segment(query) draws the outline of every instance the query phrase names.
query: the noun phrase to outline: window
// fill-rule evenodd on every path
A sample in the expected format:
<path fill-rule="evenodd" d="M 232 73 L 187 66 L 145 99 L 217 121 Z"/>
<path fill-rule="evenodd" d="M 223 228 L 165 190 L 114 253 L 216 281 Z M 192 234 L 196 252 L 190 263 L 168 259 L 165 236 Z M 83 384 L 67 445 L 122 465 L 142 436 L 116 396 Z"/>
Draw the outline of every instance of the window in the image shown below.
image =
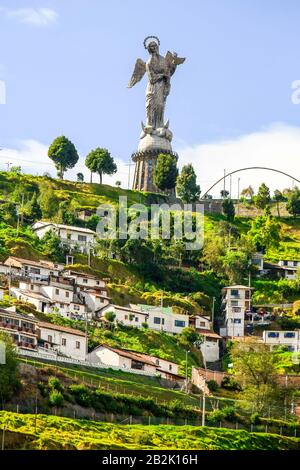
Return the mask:
<path fill-rule="evenodd" d="M 71 240 L 71 234 L 69 233 L 67 233 L 67 240 Z"/>
<path fill-rule="evenodd" d="M 36 268 L 30 268 L 30 272 L 33 274 L 38 274 L 39 276 L 40 272 L 40 269 Z"/>
<path fill-rule="evenodd" d="M 144 368 L 144 363 L 140 362 L 141 361 L 132 360 L 131 363 L 131 368 L 134 369 L 143 370 Z"/>
<path fill-rule="evenodd" d="M 75 311 L 79 311 L 80 310 L 80 306 L 78 305 L 74 305 L 73 307 Z"/>
<path fill-rule="evenodd" d="M 78 241 L 82 242 L 86 242 L 87 240 L 87 236 L 83 235 L 78 235 Z"/>
<path fill-rule="evenodd" d="M 155 363 L 156 361 L 156 365 L 160 366 L 159 365 L 159 359 L 156 359 Z"/>
<path fill-rule="evenodd" d="M 100 286 L 98 285 L 100 285 L 100 281 L 98 280 L 96 281 L 96 285 Z"/>
<path fill-rule="evenodd" d="M 174 323 L 175 327 L 185 327 L 185 323 L 187 322 L 180 320 L 175 320 Z"/>
<path fill-rule="evenodd" d="M 48 335 L 48 342 L 51 343 L 52 343 L 52 335 Z"/>
<path fill-rule="evenodd" d="M 206 326 L 206 322 L 204 321 L 200 321 L 200 326 L 205 327 Z"/>
<path fill-rule="evenodd" d="M 295 338 L 295 333 L 293 332 L 285 332 L 284 334 L 284 338 Z"/>
<path fill-rule="evenodd" d="M 233 296 L 238 297 L 239 293 L 240 292 L 236 289 L 231 289 L 231 296 Z"/>
<path fill-rule="evenodd" d="M 76 341 L 76 349 L 80 349 L 80 342 L 78 341 Z"/>
<path fill-rule="evenodd" d="M 288 261 L 284 261 L 283 264 L 284 266 L 288 266 Z"/>
<path fill-rule="evenodd" d="M 125 315 L 125 320 L 128 320 L 128 315 Z"/>
<path fill-rule="evenodd" d="M 238 306 L 238 300 L 232 300 L 231 303 L 232 306 Z"/>
<path fill-rule="evenodd" d="M 66 346 L 66 342 L 67 344 L 66 339 L 66 338 L 62 338 L 62 346 Z"/>
<path fill-rule="evenodd" d="M 67 290 L 66 293 L 67 294 L 65 294 L 68 299 L 70 295 L 70 294 Z"/>
<path fill-rule="evenodd" d="M 83 283 L 87 284 L 88 282 L 88 280 L 84 278 L 83 281 Z"/>
<path fill-rule="evenodd" d="M 268 332 L 268 337 L 271 338 L 277 338 L 279 337 L 279 333 L 277 332 Z"/>
<path fill-rule="evenodd" d="M 32 283 L 30 286 L 31 291 L 32 290 L 34 290 L 34 285 Z"/>
<path fill-rule="evenodd" d="M 56 295 L 59 295 L 59 289 L 56 289 L 55 292 Z"/>
<path fill-rule="evenodd" d="M 233 323 L 236 324 L 240 324 L 241 323 L 241 319 L 233 319 Z"/>
<path fill-rule="evenodd" d="M 232 312 L 236 313 L 240 313 L 241 311 L 241 307 L 232 307 Z"/>
<path fill-rule="evenodd" d="M 60 308 L 63 309 L 64 309 L 64 304 L 60 303 Z"/>
<path fill-rule="evenodd" d="M 135 317 L 135 322 L 138 322 L 139 320 L 139 318 L 137 317 Z"/>
<path fill-rule="evenodd" d="M 161 318 L 157 317 L 154 317 L 153 321 L 155 325 L 156 324 L 161 324 Z"/>
<path fill-rule="evenodd" d="M 169 364 L 169 371 L 172 371 L 172 366 L 173 365 Z"/>
<path fill-rule="evenodd" d="M 297 261 L 294 261 L 293 264 L 294 267 L 297 267 L 298 263 Z"/>

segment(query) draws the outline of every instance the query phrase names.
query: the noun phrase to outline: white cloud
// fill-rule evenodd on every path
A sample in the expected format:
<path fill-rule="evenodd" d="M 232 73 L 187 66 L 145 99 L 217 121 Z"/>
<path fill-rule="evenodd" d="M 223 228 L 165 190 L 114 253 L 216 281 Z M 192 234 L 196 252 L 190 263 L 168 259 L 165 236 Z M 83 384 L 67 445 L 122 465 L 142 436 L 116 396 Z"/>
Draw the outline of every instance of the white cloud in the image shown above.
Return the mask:
<path fill-rule="evenodd" d="M 22 8 L 13 10 L 10 9 L 4 10 L 6 17 L 10 18 L 15 19 L 19 22 L 36 26 L 47 26 L 56 23 L 58 19 L 58 15 L 56 11 L 52 9 L 46 8 Z"/>
<path fill-rule="evenodd" d="M 3 148 L 0 152 L 0 170 L 3 171 L 7 170 L 9 162 L 12 166 L 20 165 L 24 174 L 27 173 L 35 175 L 42 175 L 46 172 L 55 178 L 56 172 L 54 165 L 47 155 L 48 151 L 48 146 L 38 141 L 32 139 L 30 140 L 21 141 L 17 148 Z M 114 186 L 116 181 L 121 181 L 121 185 L 123 188 L 127 188 L 128 182 L 128 167 L 123 160 L 115 159 L 118 169 L 117 173 L 111 176 L 105 175 L 103 177 L 103 183 Z M 65 178 L 76 181 L 78 172 L 83 173 L 86 182 L 90 182 L 90 173 L 84 163 L 85 158 L 81 155 L 75 167 L 65 173 Z M 93 182 L 99 182 L 99 178 L 97 174 L 93 174 Z M 131 182 L 133 179 L 133 167 L 131 167 Z"/>
<path fill-rule="evenodd" d="M 228 172 L 242 168 L 257 166 L 272 168 L 283 171 L 300 179 L 300 128 L 281 123 L 277 123 L 259 131 L 237 137 L 237 138 L 202 144 L 191 147 L 184 147 L 178 150 L 180 166 L 188 163 L 192 163 L 198 176 L 198 180 L 201 186 L 202 194 L 215 182 L 224 175 L 224 168 Z M 232 176 L 232 197 L 237 197 L 237 182 L 240 177 L 240 187 L 243 188 L 251 184 L 256 190 L 263 181 L 273 190 L 292 186 L 292 180 L 286 177 L 270 171 L 252 170 L 238 173 Z M 210 193 L 218 197 L 224 183 L 221 183 Z M 229 176 L 226 180 L 226 189 L 229 189 Z"/>

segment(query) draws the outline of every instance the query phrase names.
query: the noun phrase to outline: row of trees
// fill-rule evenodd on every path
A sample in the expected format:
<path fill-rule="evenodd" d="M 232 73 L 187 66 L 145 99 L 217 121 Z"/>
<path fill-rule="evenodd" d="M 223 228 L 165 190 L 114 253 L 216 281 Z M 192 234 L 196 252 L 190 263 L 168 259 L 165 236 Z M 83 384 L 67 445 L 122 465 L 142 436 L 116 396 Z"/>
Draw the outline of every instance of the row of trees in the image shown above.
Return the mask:
<path fill-rule="evenodd" d="M 79 157 L 76 147 L 69 139 L 64 136 L 60 136 L 53 141 L 48 150 L 48 156 L 54 163 L 57 170 L 57 174 L 59 178 L 63 179 L 64 173 L 75 166 L 78 161 Z M 88 154 L 85 161 L 86 166 L 91 172 L 91 183 L 92 181 L 92 174 L 95 173 L 99 174 L 100 184 L 102 184 L 102 178 L 103 174 L 113 175 L 117 170 L 117 166 L 115 163 L 113 158 L 107 149 L 97 147 Z M 82 173 L 78 173 L 77 178 L 79 182 L 83 182 L 84 178 Z"/>
<path fill-rule="evenodd" d="M 300 214 L 300 189 L 296 187 L 292 189 L 286 189 L 282 191 L 276 189 L 272 198 L 270 190 L 264 182 L 259 188 L 257 195 L 256 196 L 254 190 L 251 186 L 244 188 L 241 192 L 241 196 L 249 199 L 258 209 L 262 209 L 268 211 L 272 202 L 276 202 L 277 208 L 278 217 L 280 217 L 280 202 L 286 202 L 286 208 L 289 213 L 295 217 Z"/>
<path fill-rule="evenodd" d="M 196 181 L 197 177 L 192 164 L 184 165 L 179 176 L 177 165 L 177 161 L 174 156 L 166 154 L 160 154 L 157 159 L 154 175 L 154 182 L 159 190 L 168 192 L 176 187 L 177 195 L 186 203 L 196 202 L 199 198 L 201 193 L 200 188 Z"/>

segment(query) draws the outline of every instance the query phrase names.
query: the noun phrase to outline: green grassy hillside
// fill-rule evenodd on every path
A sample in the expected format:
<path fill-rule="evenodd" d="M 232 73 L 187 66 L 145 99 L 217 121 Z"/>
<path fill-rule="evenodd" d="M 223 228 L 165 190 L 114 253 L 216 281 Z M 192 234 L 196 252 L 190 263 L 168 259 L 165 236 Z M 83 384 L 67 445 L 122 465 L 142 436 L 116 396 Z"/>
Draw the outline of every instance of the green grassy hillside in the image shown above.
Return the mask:
<path fill-rule="evenodd" d="M 119 425 L 99 423 L 90 421 L 61 418 L 53 416 L 37 415 L 36 420 L 34 415 L 22 415 L 10 412 L 0 411 L 0 426 L 5 425 L 7 437 L 6 449 L 74 450 L 99 449 L 119 450 L 132 449 L 164 449 L 217 450 L 300 450 L 300 440 L 296 438 L 289 438 L 276 435 L 261 433 L 262 434 L 215 428 L 203 428 L 187 426 L 161 426 Z"/>

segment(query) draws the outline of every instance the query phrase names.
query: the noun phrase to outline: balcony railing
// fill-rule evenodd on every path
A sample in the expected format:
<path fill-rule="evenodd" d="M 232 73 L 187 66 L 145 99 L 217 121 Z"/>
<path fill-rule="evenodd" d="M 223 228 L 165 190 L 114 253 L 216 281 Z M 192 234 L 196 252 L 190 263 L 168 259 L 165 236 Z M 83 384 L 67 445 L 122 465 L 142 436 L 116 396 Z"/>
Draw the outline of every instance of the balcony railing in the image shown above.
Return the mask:
<path fill-rule="evenodd" d="M 5 323 L 1 322 L 0 324 L 0 328 L 13 330 L 14 331 L 26 333 L 30 334 L 35 335 L 37 334 L 36 330 L 29 328 L 28 328 L 21 326 L 8 323 Z"/>

